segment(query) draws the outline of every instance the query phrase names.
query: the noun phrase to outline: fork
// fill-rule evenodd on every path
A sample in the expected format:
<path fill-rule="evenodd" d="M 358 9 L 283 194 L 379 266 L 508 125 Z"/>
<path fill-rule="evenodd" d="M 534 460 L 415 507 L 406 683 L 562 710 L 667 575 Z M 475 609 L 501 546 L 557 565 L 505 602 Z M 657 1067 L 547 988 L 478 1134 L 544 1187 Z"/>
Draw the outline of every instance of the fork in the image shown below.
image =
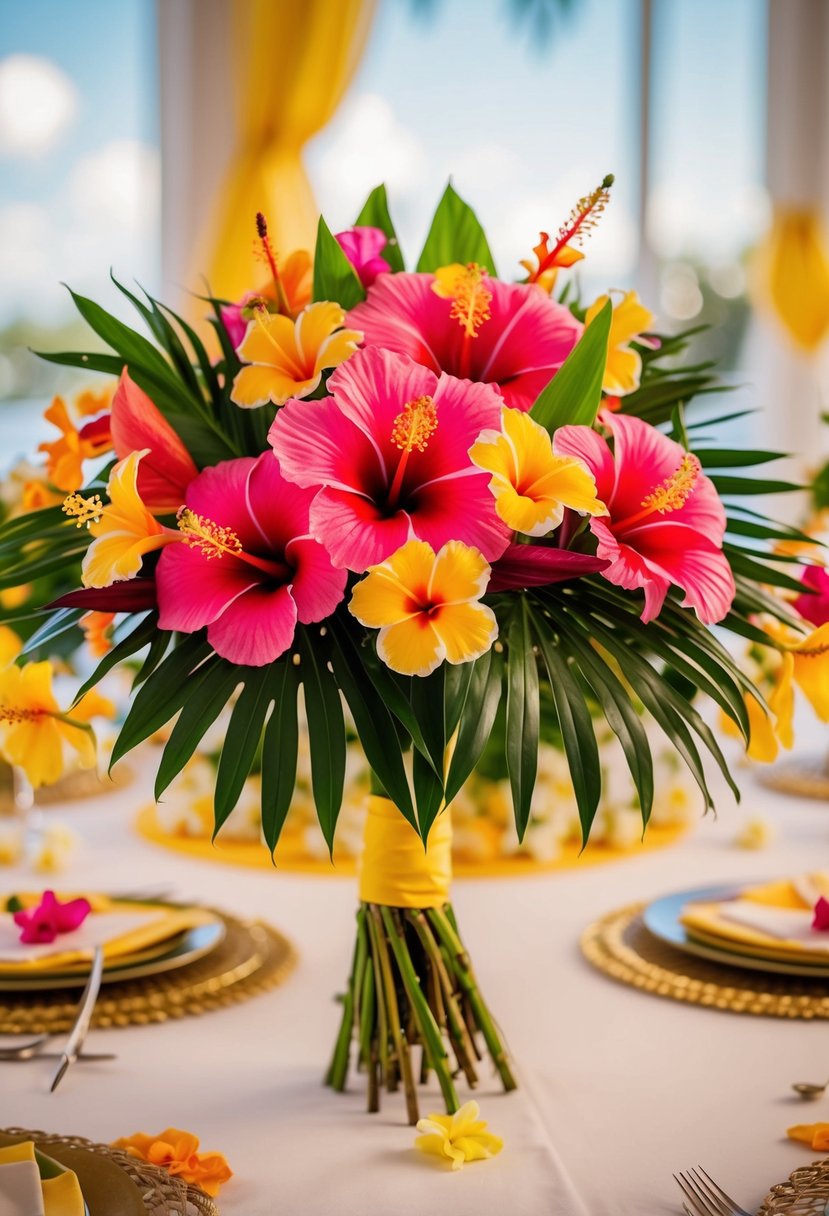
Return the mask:
<path fill-rule="evenodd" d="M 718 1186 L 702 1167 L 673 1176 L 688 1201 L 683 1203 L 683 1209 L 687 1216 L 752 1216 L 740 1206 Z"/>

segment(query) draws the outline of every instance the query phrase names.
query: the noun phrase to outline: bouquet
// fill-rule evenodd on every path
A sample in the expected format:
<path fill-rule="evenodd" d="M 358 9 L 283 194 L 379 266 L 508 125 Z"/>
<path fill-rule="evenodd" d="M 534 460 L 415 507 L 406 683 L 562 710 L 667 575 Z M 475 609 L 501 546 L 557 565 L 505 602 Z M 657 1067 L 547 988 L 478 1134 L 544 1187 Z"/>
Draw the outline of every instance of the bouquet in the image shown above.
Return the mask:
<path fill-rule="evenodd" d="M 709 755 L 734 789 L 718 740 L 694 702 L 697 692 L 709 695 L 748 740 L 751 714 L 766 704 L 710 627 L 718 624 L 763 645 L 788 646 L 752 622 L 762 612 L 796 629 L 800 656 L 809 651 L 806 633 L 773 590 L 785 576 L 767 548 L 780 532 L 743 502 L 782 484 L 742 473 L 770 453 L 722 450 L 710 437 L 718 419 L 691 417 L 689 402 L 714 387 L 711 365 L 682 363 L 691 333 L 658 337 L 650 314 L 632 291 L 584 305 L 562 275 L 585 255 L 578 245 L 607 206 L 612 177 L 579 201 L 555 238 L 543 232 L 516 282 L 500 279 L 476 213 L 448 186 L 414 270 L 407 271 L 381 186 L 372 193 L 352 229 L 335 237 L 321 219 L 314 254 L 277 255 L 260 214 L 256 241 L 269 282 L 236 302 L 206 297 L 218 358 L 196 330 L 154 298 L 121 288 L 150 333 L 146 338 L 80 295 L 74 303 L 110 352 L 46 354 L 54 362 L 120 377 L 111 407 L 91 423 L 97 452 L 111 449 L 115 458 L 58 505 L 12 519 L 0 532 L 0 589 L 81 564 L 81 584 L 54 600 L 28 651 L 50 646 L 88 610 L 115 614 L 115 642 L 78 696 L 117 664 L 141 656 L 134 697 L 113 752 L 113 763 L 174 719 L 154 786 L 160 798 L 223 710 L 231 709 L 215 777 L 214 830 L 231 815 L 252 769 L 260 773 L 263 838 L 275 849 L 295 790 L 300 690 L 309 732 L 313 798 L 324 839 L 331 849 L 345 783 L 347 714 L 372 770 L 354 957 L 328 1081 L 343 1089 L 354 1043 L 374 1110 L 382 1087 L 404 1087 L 410 1120 L 417 1119 L 417 1077 L 435 1073 L 449 1112 L 458 1108 L 457 1077 L 476 1084 L 483 1041 L 506 1088 L 515 1084 L 505 1048 L 476 981 L 450 902 L 451 803 L 480 758 L 498 720 L 519 840 L 527 830 L 537 771 L 542 712 L 556 717 L 586 843 L 603 792 L 595 721 L 603 717 L 621 745 L 646 825 L 654 802 L 654 768 L 643 709 L 689 768 L 707 808 L 713 806 L 703 755 Z"/>

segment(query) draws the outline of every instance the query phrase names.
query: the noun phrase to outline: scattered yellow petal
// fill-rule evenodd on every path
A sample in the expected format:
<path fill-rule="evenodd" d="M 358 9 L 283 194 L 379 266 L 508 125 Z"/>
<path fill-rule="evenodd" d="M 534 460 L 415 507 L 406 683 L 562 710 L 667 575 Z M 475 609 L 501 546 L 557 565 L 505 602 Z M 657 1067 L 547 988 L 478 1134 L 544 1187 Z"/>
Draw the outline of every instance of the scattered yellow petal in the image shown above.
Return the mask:
<path fill-rule="evenodd" d="M 755 816 L 747 820 L 735 838 L 735 844 L 740 848 L 751 851 L 764 849 L 772 843 L 776 834 L 773 826 L 767 818 L 760 816 Z"/>
<path fill-rule="evenodd" d="M 477 1101 L 468 1101 L 453 1115 L 432 1114 L 417 1122 L 417 1130 L 422 1134 L 415 1139 L 416 1146 L 423 1152 L 441 1157 L 450 1163 L 453 1170 L 461 1169 L 466 1162 L 488 1159 L 498 1154 L 503 1149 L 503 1141 L 497 1136 L 488 1132 L 488 1124 L 480 1118 L 480 1111 Z"/>

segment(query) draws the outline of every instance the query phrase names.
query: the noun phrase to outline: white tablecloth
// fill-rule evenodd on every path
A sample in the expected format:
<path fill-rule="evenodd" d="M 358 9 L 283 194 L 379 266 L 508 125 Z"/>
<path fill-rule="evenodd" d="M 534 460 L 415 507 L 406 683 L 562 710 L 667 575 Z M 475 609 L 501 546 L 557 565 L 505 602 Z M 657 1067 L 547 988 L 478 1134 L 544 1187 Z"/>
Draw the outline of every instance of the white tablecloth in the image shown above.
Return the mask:
<path fill-rule="evenodd" d="M 483 989 L 511 1044 L 522 1088 L 506 1096 L 489 1080 L 477 1093 L 485 1116 L 507 1144 L 500 1158 L 453 1173 L 414 1151 L 401 1096 L 384 1096 L 382 1114 L 365 1115 L 362 1080 L 353 1078 L 348 1095 L 335 1095 L 320 1085 L 340 1016 L 332 995 L 343 987 L 353 942 L 354 881 L 239 869 L 191 860 L 145 843 L 131 831 L 130 822 L 142 799 L 142 783 L 60 814 L 84 839 L 83 849 L 64 882 L 114 890 L 168 883 L 180 897 L 206 900 L 238 913 L 270 919 L 294 940 L 302 957 L 286 985 L 237 1007 L 161 1025 L 91 1033 L 88 1049 L 118 1051 L 117 1063 L 77 1065 L 54 1096 L 46 1091 L 52 1067 L 47 1062 L 2 1067 L 0 1122 L 107 1139 L 139 1130 L 154 1132 L 172 1124 L 198 1133 L 204 1148 L 224 1151 L 236 1173 L 219 1200 L 224 1216 L 330 1216 L 444 1216 L 657 1216 L 680 1211 L 671 1172 L 700 1163 L 747 1208 L 758 1205 L 769 1186 L 812 1159 L 808 1151 L 784 1138 L 792 1122 L 829 1117 L 829 1099 L 806 1107 L 791 1096 L 790 1082 L 829 1077 L 829 1032 L 824 1024 L 734 1015 L 665 1001 L 616 984 L 593 970 L 580 956 L 577 939 L 585 926 L 606 910 L 681 887 L 828 868 L 829 806 L 771 794 L 746 773 L 741 808 L 723 798 L 718 821 L 708 815 L 679 845 L 613 864 L 518 880 L 458 880 L 453 901 Z M 773 848 L 760 853 L 741 852 L 732 841 L 747 817 L 769 814 L 779 835 Z M 19 870 L 0 870 L 0 892 L 32 882 Z"/>

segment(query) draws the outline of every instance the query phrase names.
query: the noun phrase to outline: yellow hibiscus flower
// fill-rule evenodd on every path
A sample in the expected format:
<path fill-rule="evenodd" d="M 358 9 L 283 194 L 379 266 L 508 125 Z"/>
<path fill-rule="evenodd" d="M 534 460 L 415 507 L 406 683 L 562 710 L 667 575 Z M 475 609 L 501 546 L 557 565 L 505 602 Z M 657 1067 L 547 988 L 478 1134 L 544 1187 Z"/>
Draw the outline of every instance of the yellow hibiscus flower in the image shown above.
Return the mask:
<path fill-rule="evenodd" d="M 642 369 L 641 355 L 631 347 L 630 343 L 635 340 L 641 346 L 656 346 L 655 341 L 642 337 L 653 325 L 656 317 L 640 303 L 636 291 L 628 291 L 613 307 L 608 344 L 608 354 L 602 387 L 605 393 L 621 397 L 633 392 L 639 387 Z M 585 325 L 589 326 L 607 302 L 609 295 L 601 295 L 589 308 L 585 317 Z"/>

